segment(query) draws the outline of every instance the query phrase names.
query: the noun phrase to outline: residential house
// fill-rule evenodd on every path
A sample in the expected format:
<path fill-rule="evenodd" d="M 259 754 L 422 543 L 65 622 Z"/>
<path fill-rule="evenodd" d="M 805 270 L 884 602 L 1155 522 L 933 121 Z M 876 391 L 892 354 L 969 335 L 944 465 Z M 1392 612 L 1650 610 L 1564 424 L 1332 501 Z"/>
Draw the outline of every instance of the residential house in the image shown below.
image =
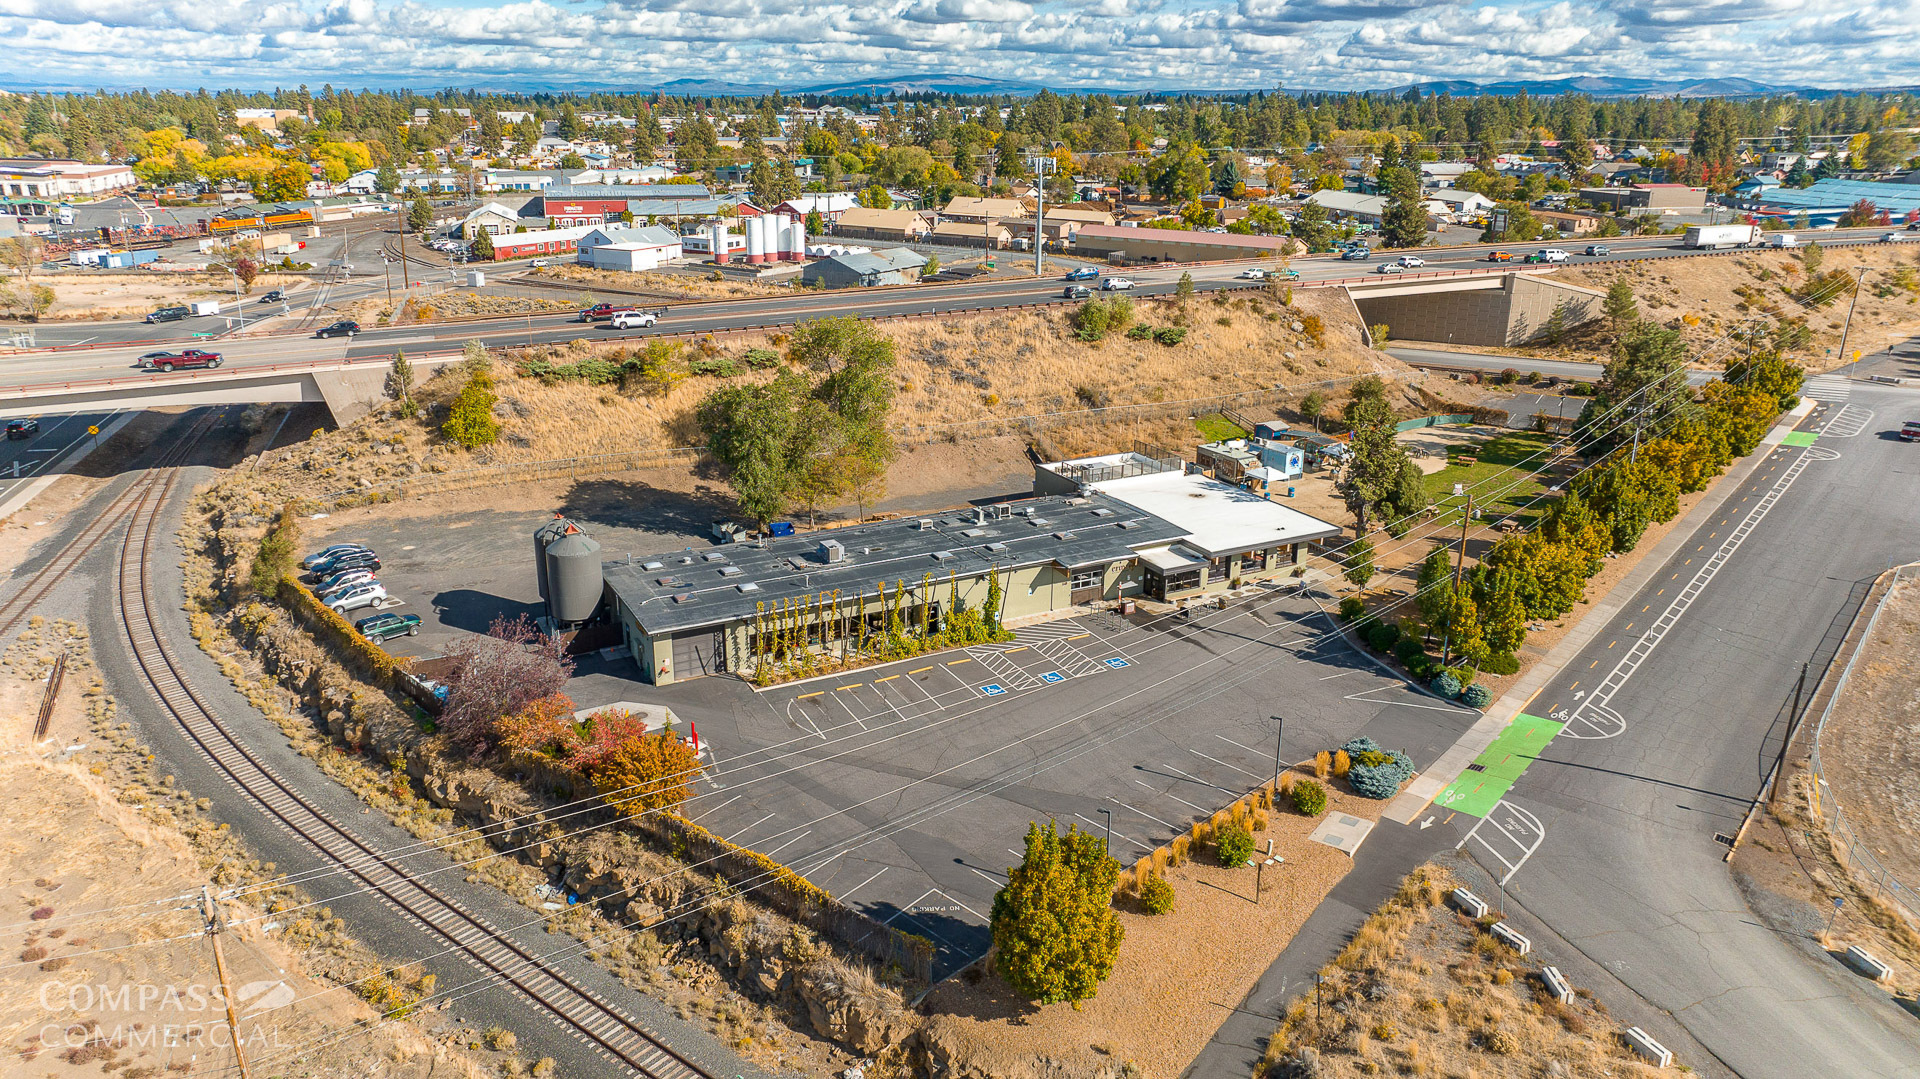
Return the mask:
<path fill-rule="evenodd" d="M 1543 226 L 1552 228 L 1562 237 L 1583 237 L 1592 235 L 1600 229 L 1603 216 L 1591 212 L 1535 209 L 1532 214 Z"/>
<path fill-rule="evenodd" d="M 959 247 L 975 247 L 991 249 L 1002 249 L 1011 245 L 1014 232 L 1005 224 L 998 221 L 976 222 L 944 221 L 934 227 L 930 238 L 932 242 Z"/>
<path fill-rule="evenodd" d="M 1016 198 L 966 197 L 955 197 L 941 211 L 941 215 L 945 220 L 981 224 L 988 221 L 1023 217 L 1029 215 L 1028 203 Z"/>
<path fill-rule="evenodd" d="M 797 195 L 774 208 L 775 213 L 784 213 L 803 218 L 809 213 L 818 212 L 829 223 L 837 222 L 843 214 L 857 206 L 856 196 L 848 191 Z"/>
<path fill-rule="evenodd" d="M 482 232 L 495 236 L 512 233 L 522 223 L 517 210 L 497 202 L 488 202 L 466 215 L 460 225 L 460 235 L 467 240 L 472 240 Z"/>

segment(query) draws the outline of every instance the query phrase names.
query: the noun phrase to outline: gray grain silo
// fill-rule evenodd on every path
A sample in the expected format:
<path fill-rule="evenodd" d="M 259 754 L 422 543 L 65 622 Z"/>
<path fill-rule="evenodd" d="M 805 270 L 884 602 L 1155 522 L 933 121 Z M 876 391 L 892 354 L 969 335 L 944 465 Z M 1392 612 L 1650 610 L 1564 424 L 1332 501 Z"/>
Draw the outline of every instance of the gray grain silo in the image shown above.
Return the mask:
<path fill-rule="evenodd" d="M 592 618 L 602 599 L 603 587 L 601 545 L 568 523 L 566 532 L 545 546 L 546 575 L 548 584 L 547 609 L 556 627 L 578 624 Z"/>
<path fill-rule="evenodd" d="M 557 515 L 537 529 L 533 535 L 538 591 L 541 600 L 546 604 L 550 599 L 550 590 L 548 564 L 545 553 L 548 545 L 576 527 L 561 515 Z"/>

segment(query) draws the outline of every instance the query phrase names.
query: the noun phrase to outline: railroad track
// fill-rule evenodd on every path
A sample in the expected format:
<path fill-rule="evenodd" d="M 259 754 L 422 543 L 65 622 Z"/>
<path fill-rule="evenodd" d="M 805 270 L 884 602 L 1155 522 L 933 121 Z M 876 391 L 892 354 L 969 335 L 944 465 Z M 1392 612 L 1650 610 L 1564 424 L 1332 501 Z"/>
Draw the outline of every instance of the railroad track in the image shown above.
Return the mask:
<path fill-rule="evenodd" d="M 230 784 L 271 818 L 334 864 L 342 866 L 382 900 L 458 952 L 489 978 L 508 985 L 609 1061 L 647 1079 L 715 1079 L 699 1066 L 664 1043 L 639 1023 L 535 954 L 417 880 L 386 855 L 308 803 L 293 786 L 247 747 L 197 692 L 155 623 L 155 588 L 149 573 L 160 516 L 179 479 L 171 470 L 130 507 L 133 518 L 121 548 L 117 586 L 120 617 L 138 669 L 158 701 Z"/>

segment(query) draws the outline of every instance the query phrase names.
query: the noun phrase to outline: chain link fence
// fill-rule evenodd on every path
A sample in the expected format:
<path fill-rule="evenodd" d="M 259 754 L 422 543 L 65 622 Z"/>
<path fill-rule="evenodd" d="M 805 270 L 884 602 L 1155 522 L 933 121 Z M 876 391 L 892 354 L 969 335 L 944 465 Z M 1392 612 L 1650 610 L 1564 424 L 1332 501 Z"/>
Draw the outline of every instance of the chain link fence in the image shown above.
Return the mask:
<path fill-rule="evenodd" d="M 1846 868 L 1856 884 L 1896 909 L 1909 923 L 1920 924 L 1920 889 L 1914 882 L 1902 879 L 1879 858 L 1866 840 L 1855 831 L 1838 796 L 1825 778 L 1821 738 L 1862 652 L 1866 650 L 1887 602 L 1902 583 L 1920 578 L 1920 562 L 1888 569 L 1880 582 L 1883 586 L 1857 643 L 1841 672 L 1814 726 L 1808 764 L 1810 810 L 1826 829 L 1834 857 Z"/>

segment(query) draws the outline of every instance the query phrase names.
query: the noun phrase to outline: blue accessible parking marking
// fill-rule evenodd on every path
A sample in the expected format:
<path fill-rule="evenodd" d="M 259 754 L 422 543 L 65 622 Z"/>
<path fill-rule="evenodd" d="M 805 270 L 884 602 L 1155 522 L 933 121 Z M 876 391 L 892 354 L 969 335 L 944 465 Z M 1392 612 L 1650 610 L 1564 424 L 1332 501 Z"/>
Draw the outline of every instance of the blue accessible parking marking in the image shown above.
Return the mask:
<path fill-rule="evenodd" d="M 989 696 L 1003 695 L 1007 692 L 1004 687 L 996 683 L 992 683 L 981 686 L 980 690 L 984 695 Z"/>
<path fill-rule="evenodd" d="M 1039 676 L 1043 682 L 1050 683 L 1057 683 L 1065 680 L 1065 676 L 1061 672 L 1055 671 L 1050 671 L 1039 674 Z"/>
<path fill-rule="evenodd" d="M 1126 659 L 1118 657 L 1111 657 L 1103 661 L 1106 666 L 1116 669 L 1122 668 L 1130 666 L 1130 662 Z"/>

